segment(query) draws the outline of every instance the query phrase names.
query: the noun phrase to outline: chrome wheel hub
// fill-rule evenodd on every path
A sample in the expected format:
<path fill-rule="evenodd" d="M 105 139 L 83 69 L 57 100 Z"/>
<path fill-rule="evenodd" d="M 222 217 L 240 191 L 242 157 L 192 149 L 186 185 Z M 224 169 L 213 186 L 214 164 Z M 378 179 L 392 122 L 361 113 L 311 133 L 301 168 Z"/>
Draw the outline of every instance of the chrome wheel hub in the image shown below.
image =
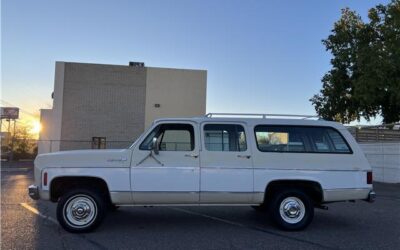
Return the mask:
<path fill-rule="evenodd" d="M 81 227 L 85 227 L 91 224 L 94 220 L 97 214 L 97 206 L 94 200 L 90 196 L 84 195 L 75 195 L 69 199 L 66 203 L 64 207 L 64 217 L 66 221 L 70 226 L 78 228 Z"/>
<path fill-rule="evenodd" d="M 79 201 L 72 206 L 71 211 L 74 218 L 79 220 L 82 219 L 86 218 L 90 215 L 91 211 L 91 209 L 87 203 L 80 201 Z"/>
<path fill-rule="evenodd" d="M 283 220 L 288 223 L 293 224 L 300 222 L 304 217 L 305 213 L 305 208 L 304 204 L 301 200 L 296 197 L 287 197 L 281 202 L 280 207 L 280 214 Z"/>

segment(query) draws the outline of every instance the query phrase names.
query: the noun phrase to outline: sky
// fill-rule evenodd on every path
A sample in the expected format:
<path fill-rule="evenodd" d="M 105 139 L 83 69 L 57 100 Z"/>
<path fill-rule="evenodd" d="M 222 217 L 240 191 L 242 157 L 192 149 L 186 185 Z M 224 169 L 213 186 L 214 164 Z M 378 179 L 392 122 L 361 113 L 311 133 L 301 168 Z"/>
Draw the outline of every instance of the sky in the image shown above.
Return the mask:
<path fill-rule="evenodd" d="M 39 109 L 52 107 L 51 95 L 54 83 L 55 61 L 64 61 L 127 65 L 129 61 L 145 62 L 146 66 L 175 68 L 204 69 L 208 71 L 207 86 L 207 112 L 315 114 L 314 108 L 309 100 L 322 87 L 321 78 L 330 68 L 330 55 L 320 41 L 329 35 L 335 21 L 339 19 L 342 8 L 349 7 L 358 12 L 366 22 L 368 9 L 380 3 L 386 4 L 390 0 L 336 0 L 332 1 L 310 0 L 285 0 L 241 1 L 237 0 L 199 1 L 126 1 L 122 0 L 96 1 L 92 0 L 44 1 L 2 0 L 1 5 L 1 96 L 2 106 L 14 105 L 21 108 L 23 117 L 38 119 Z"/>

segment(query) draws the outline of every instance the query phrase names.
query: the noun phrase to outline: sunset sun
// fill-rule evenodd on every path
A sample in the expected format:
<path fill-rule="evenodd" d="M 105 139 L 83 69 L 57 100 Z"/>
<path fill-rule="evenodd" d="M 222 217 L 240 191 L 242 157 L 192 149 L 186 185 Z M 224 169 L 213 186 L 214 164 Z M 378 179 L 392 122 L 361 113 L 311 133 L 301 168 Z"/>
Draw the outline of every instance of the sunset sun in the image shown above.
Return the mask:
<path fill-rule="evenodd" d="M 38 121 L 32 121 L 32 127 L 31 132 L 35 134 L 37 134 L 41 131 L 42 127 L 41 123 Z"/>

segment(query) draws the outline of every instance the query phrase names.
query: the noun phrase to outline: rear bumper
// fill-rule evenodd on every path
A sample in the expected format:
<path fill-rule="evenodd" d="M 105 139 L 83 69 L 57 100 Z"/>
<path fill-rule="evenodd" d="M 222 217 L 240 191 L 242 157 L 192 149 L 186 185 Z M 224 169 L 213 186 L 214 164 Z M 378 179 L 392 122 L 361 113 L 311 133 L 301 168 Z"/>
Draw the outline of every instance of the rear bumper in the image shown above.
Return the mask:
<path fill-rule="evenodd" d="M 39 193 L 39 189 L 38 186 L 34 185 L 30 185 L 28 188 L 28 193 L 30 197 L 34 200 L 38 200 L 40 197 Z"/>
<path fill-rule="evenodd" d="M 367 199 L 364 200 L 371 203 L 374 202 L 376 198 L 376 194 L 375 191 L 371 190 L 368 195 Z"/>

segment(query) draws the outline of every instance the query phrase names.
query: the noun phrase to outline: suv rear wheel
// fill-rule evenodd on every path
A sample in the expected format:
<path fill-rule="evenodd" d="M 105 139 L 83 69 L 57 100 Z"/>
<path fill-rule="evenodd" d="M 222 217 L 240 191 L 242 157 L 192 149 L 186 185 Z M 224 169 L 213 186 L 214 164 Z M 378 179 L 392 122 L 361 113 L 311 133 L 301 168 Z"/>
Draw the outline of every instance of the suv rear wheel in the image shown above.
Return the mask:
<path fill-rule="evenodd" d="M 73 233 L 77 233 L 88 232 L 93 230 L 99 226 L 105 214 L 106 206 L 105 202 L 101 195 L 94 191 L 89 189 L 76 189 L 62 195 L 58 203 L 57 208 L 57 218 L 60 224 L 65 230 Z"/>
<path fill-rule="evenodd" d="M 313 202 L 307 194 L 301 190 L 292 189 L 289 189 L 278 192 L 272 198 L 270 205 L 270 213 L 274 222 L 282 229 L 291 231 L 300 230 L 306 228 L 311 222 L 313 218 L 314 214 L 314 209 Z"/>

